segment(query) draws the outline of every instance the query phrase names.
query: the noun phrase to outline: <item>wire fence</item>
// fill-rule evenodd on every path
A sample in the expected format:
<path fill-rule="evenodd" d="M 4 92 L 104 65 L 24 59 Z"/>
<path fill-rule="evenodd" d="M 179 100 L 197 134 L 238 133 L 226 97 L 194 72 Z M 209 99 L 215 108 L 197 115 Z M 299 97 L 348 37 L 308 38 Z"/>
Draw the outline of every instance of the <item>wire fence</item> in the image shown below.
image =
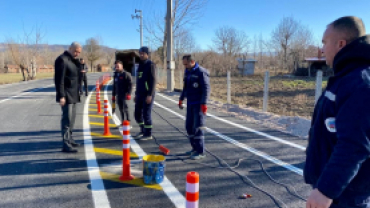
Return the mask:
<path fill-rule="evenodd" d="M 316 101 L 321 94 L 327 83 L 327 77 L 322 77 L 322 73 L 317 73 L 316 77 L 300 77 L 287 74 L 277 73 L 259 73 L 252 75 L 242 76 L 234 71 L 234 73 L 230 73 L 229 86 L 227 73 L 218 76 L 210 75 L 211 93 L 211 99 L 226 104 L 236 104 L 245 107 L 249 107 L 276 114 L 286 116 L 299 116 L 309 118 L 312 116 Z M 182 89 L 184 70 L 175 70 L 175 89 Z M 158 69 L 158 83 L 166 89 L 167 71 L 163 69 Z"/>

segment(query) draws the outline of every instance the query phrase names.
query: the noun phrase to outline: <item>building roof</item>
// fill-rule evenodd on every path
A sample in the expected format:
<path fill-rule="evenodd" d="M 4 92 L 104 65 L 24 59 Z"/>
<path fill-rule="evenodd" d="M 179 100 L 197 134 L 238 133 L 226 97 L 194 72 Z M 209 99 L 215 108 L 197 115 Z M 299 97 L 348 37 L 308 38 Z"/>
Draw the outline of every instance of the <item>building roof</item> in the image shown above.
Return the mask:
<path fill-rule="evenodd" d="M 237 61 L 241 61 L 250 62 L 257 62 L 257 60 L 250 58 L 247 59 L 239 58 L 238 57 Z"/>
<path fill-rule="evenodd" d="M 326 60 L 326 58 L 324 57 L 319 58 L 317 57 L 309 57 L 304 59 L 306 60 L 304 61 L 311 62 L 325 62 Z"/>

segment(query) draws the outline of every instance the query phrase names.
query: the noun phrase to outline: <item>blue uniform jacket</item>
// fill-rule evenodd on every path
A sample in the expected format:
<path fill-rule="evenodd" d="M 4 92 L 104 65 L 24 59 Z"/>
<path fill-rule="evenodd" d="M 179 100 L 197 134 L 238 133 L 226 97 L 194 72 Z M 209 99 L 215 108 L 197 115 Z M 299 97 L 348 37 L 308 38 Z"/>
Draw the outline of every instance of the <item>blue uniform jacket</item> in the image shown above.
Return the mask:
<path fill-rule="evenodd" d="M 208 98 L 209 100 L 210 91 L 210 87 L 209 74 L 207 70 L 205 68 L 201 67 L 196 63 L 196 64 L 192 69 L 188 70 L 186 68 L 185 72 L 183 89 L 182 93 L 180 97 L 180 100 L 185 100 L 183 99 L 187 98 L 187 103 L 190 104 L 207 104 Z"/>
<path fill-rule="evenodd" d="M 329 79 L 327 87 L 316 104 L 309 134 L 309 142 L 306 152 L 307 157 L 304 169 L 304 176 L 305 182 L 312 185 L 329 198 L 355 205 L 370 203 L 366 198 L 370 197 L 370 36 L 365 36 L 352 42 L 340 50 L 334 59 L 334 76 Z"/>

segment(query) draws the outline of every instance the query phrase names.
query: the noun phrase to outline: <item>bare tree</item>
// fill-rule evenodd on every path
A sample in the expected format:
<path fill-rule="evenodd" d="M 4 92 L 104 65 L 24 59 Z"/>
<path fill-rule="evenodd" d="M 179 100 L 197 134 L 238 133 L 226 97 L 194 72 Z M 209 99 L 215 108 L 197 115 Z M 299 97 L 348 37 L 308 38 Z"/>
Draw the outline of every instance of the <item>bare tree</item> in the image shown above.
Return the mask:
<path fill-rule="evenodd" d="M 230 56 L 234 56 L 234 57 L 238 54 L 249 51 L 248 50 L 249 45 L 249 41 L 247 35 L 242 31 L 236 30 L 235 28 L 227 26 L 225 26 L 218 28 L 215 32 L 215 37 L 213 40 L 214 45 L 217 50 L 222 52 L 225 55 Z"/>
<path fill-rule="evenodd" d="M 191 54 L 195 47 L 195 40 L 191 32 L 186 30 L 180 29 L 182 30 L 178 30 L 178 32 L 177 37 L 174 42 L 174 49 L 176 60 L 175 59 L 176 65 L 176 66 L 180 66 L 181 58 L 184 54 Z"/>
<path fill-rule="evenodd" d="M 23 81 L 26 81 L 28 78 L 26 78 L 25 70 L 27 73 L 27 77 L 29 76 L 28 73 L 29 74 L 28 70 L 25 65 L 25 58 L 21 51 L 21 45 L 19 44 L 11 38 L 8 38 L 6 41 L 7 47 L 10 53 L 14 63 L 20 67 L 22 73 L 23 79 Z"/>
<path fill-rule="evenodd" d="M 23 25 L 23 38 L 16 41 L 12 38 L 7 38 L 7 42 L 6 40 L 8 50 L 9 50 L 13 60 L 13 62 L 19 66 L 22 72 L 24 82 L 26 80 L 25 71 L 27 71 L 27 79 L 36 79 L 36 72 L 37 60 L 40 55 L 40 46 L 43 39 L 46 33 L 46 32 L 42 31 L 42 27 L 37 24 L 28 32 Z M 31 69 L 31 71 L 28 70 Z"/>
<path fill-rule="evenodd" d="M 84 54 L 87 58 L 87 59 L 90 63 L 91 67 L 91 71 L 93 70 L 94 62 L 98 60 L 103 56 L 101 52 L 101 47 L 100 47 L 98 38 L 90 38 L 88 39 L 87 39 L 84 46 L 83 45 L 84 50 Z"/>
<path fill-rule="evenodd" d="M 114 58 L 115 60 L 115 52 L 114 52 L 108 51 L 110 52 L 105 52 L 104 55 L 107 65 L 111 66 L 113 63 Z"/>
<path fill-rule="evenodd" d="M 177 31 L 193 26 L 197 22 L 204 12 L 200 12 L 206 5 L 209 0 L 174 0 L 172 13 L 173 17 L 173 25 L 174 43 L 181 33 Z M 166 62 L 165 59 L 167 55 L 167 49 L 166 40 L 167 40 L 165 15 L 166 11 L 159 12 L 161 13 L 156 13 L 145 20 L 146 24 L 144 25 L 147 32 L 153 37 L 154 45 L 163 47 L 161 51 L 164 53 L 161 55 L 163 64 L 164 66 Z"/>
<path fill-rule="evenodd" d="M 274 44 L 280 47 L 283 52 L 283 60 L 282 65 L 283 63 L 283 69 L 286 69 L 287 65 L 288 53 L 287 54 L 288 49 L 290 46 L 293 38 L 296 33 L 299 26 L 299 22 L 298 22 L 292 17 L 284 17 L 280 22 L 278 26 L 272 31 L 272 35 L 271 38 Z"/>

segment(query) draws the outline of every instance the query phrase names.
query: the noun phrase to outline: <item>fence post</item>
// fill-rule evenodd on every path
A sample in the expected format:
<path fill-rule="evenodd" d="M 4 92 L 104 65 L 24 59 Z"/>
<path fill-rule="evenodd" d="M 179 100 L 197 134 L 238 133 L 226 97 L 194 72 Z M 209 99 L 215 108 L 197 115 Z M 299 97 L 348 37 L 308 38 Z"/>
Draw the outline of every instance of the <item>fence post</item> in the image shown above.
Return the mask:
<path fill-rule="evenodd" d="M 182 71 L 180 68 L 179 73 L 179 86 L 181 91 L 183 89 L 183 85 L 182 87 L 183 84 L 183 81 L 182 74 L 183 76 Z"/>
<path fill-rule="evenodd" d="M 227 71 L 227 104 L 231 104 L 231 84 L 230 71 Z"/>
<path fill-rule="evenodd" d="M 315 104 L 316 104 L 318 100 L 322 93 L 322 81 L 323 73 L 320 69 L 318 72 L 317 70 L 316 81 L 315 97 Z"/>
<path fill-rule="evenodd" d="M 267 112 L 268 104 L 268 99 L 269 83 L 269 71 L 266 71 L 265 74 L 264 83 L 264 87 L 263 102 L 263 112 Z"/>

